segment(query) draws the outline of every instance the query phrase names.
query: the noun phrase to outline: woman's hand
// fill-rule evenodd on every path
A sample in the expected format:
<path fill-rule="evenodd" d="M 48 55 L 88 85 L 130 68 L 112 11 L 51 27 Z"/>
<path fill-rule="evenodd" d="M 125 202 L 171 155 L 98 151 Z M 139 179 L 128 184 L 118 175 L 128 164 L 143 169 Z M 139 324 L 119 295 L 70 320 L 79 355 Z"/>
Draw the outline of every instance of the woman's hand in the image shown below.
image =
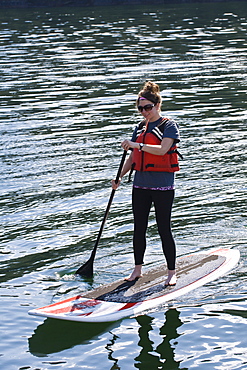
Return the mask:
<path fill-rule="evenodd" d="M 127 140 L 124 140 L 121 144 L 122 148 L 127 151 L 128 150 L 131 148 L 139 148 L 139 144 L 126 139 Z"/>
<path fill-rule="evenodd" d="M 118 182 L 117 184 L 114 179 L 112 180 L 111 181 L 112 189 L 116 190 L 119 186 L 121 182 L 121 177 Z"/>

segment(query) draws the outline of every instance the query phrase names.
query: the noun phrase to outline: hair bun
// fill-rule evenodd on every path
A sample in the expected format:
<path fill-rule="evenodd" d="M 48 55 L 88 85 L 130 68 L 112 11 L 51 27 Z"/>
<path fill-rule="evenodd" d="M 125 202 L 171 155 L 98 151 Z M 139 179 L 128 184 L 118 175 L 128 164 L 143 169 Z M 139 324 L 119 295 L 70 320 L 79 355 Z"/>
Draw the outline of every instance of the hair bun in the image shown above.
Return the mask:
<path fill-rule="evenodd" d="M 144 85 L 143 90 L 147 90 L 150 91 L 150 92 L 155 94 L 160 93 L 160 90 L 159 85 L 151 81 L 147 81 Z"/>
<path fill-rule="evenodd" d="M 161 98 L 159 85 L 149 80 L 147 81 L 146 81 L 141 91 L 139 92 L 136 104 L 138 105 L 139 101 L 139 100 L 141 97 L 146 99 L 154 103 L 154 104 L 161 103 L 162 99 Z"/>

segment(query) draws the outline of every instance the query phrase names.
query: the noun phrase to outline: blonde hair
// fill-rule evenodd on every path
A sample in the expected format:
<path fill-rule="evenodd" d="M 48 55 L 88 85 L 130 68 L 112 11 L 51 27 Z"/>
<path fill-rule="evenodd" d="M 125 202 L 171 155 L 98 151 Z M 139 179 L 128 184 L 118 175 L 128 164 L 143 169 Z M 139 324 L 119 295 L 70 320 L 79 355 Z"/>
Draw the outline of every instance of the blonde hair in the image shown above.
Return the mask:
<path fill-rule="evenodd" d="M 140 91 L 138 95 L 136 104 L 138 105 L 139 103 L 140 98 L 144 98 L 154 103 L 154 104 L 161 103 L 162 99 L 160 94 L 160 90 L 159 85 L 151 81 L 147 81 L 143 86 L 142 90 Z"/>

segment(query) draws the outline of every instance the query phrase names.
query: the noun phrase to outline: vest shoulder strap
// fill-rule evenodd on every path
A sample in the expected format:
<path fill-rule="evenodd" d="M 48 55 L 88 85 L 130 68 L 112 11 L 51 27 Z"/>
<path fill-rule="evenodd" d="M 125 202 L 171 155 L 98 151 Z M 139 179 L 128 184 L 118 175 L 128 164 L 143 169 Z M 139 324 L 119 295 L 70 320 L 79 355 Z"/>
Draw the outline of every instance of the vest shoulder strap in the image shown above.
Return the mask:
<path fill-rule="evenodd" d="M 163 138 L 163 135 L 166 123 L 170 120 L 167 118 L 163 118 L 161 122 L 152 130 L 152 132 L 161 142 Z"/>
<path fill-rule="evenodd" d="M 161 122 L 151 131 L 159 140 L 162 140 L 164 131 L 165 125 L 169 120 L 168 118 L 162 118 Z M 146 121 L 144 120 L 138 125 L 136 133 L 136 137 L 140 136 L 140 135 L 146 131 Z"/>
<path fill-rule="evenodd" d="M 144 119 L 143 121 L 141 121 L 137 127 L 136 136 L 137 138 L 141 133 L 145 132 L 146 128 L 146 123 Z"/>

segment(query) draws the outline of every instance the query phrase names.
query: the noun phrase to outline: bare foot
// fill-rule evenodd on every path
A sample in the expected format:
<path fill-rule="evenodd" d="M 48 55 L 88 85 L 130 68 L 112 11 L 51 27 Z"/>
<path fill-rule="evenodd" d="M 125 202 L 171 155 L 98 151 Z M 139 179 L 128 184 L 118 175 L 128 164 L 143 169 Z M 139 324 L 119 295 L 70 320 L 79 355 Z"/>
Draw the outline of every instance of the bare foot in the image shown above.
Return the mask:
<path fill-rule="evenodd" d="M 168 276 L 165 282 L 165 285 L 168 286 L 175 286 L 177 281 L 176 272 L 175 270 L 168 270 Z"/>
<path fill-rule="evenodd" d="M 141 272 L 142 268 L 142 265 L 136 265 L 132 273 L 129 277 L 124 279 L 124 280 L 129 281 L 133 281 L 137 278 L 143 277 L 142 276 Z"/>

